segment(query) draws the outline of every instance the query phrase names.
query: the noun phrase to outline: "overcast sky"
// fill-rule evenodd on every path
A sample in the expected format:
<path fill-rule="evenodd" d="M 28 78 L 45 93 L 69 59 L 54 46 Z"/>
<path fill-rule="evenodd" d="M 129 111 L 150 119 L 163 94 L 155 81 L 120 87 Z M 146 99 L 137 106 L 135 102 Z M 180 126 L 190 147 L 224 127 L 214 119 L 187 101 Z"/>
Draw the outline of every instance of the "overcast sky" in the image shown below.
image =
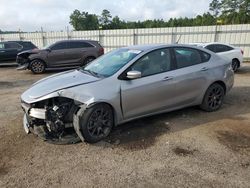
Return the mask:
<path fill-rule="evenodd" d="M 72 28 L 69 23 L 69 17 L 73 10 L 78 9 L 81 11 L 86 11 L 90 13 L 94 13 L 100 15 L 103 9 L 108 9 L 113 16 L 118 15 L 119 17 L 128 21 L 133 21 L 151 19 L 168 19 L 172 17 L 191 17 L 207 12 L 210 0 L 138 0 L 0 0 L 0 30 L 18 30 L 19 28 L 23 31 L 36 31 L 43 27 L 45 31 L 65 30 L 66 26 L 70 26 L 70 30 Z"/>

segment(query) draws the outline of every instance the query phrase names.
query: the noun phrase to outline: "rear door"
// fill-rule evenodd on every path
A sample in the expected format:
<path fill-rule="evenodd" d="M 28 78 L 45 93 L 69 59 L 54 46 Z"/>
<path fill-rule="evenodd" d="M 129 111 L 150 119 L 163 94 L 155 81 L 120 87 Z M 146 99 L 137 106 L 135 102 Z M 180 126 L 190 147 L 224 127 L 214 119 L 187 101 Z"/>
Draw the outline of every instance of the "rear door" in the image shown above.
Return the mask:
<path fill-rule="evenodd" d="M 186 106 L 196 101 L 207 87 L 208 78 L 211 77 L 209 69 L 210 69 L 209 58 L 210 60 L 210 54 L 196 49 L 184 47 L 174 47 L 173 50 L 175 58 L 176 66 L 175 76 L 174 78 L 176 86 L 176 97 L 175 95 L 176 102 L 176 106 L 179 107 Z"/>
<path fill-rule="evenodd" d="M 22 48 L 23 47 L 15 42 L 5 42 L 3 43 L 2 44 L 2 49 L 0 51 L 2 61 L 3 60 L 15 60 L 18 53 L 21 51 Z"/>
<path fill-rule="evenodd" d="M 127 72 L 133 70 L 139 71 L 142 73 L 142 77 L 137 79 L 131 80 L 121 80 L 121 95 L 123 114 L 125 119 L 128 119 L 163 110 L 171 106 L 175 103 L 174 98 L 176 94 L 175 91 L 175 81 L 173 80 L 174 74 L 173 66 L 172 61 L 172 57 L 170 49 L 166 48 L 153 51 L 145 55 L 137 61 L 129 68 L 122 75 L 126 75 Z"/>
<path fill-rule="evenodd" d="M 68 44 L 67 56 L 69 57 L 69 63 L 72 65 L 82 65 L 84 62 L 85 57 L 89 56 L 91 51 L 94 47 L 94 46 L 86 42 L 82 41 L 70 41 Z"/>

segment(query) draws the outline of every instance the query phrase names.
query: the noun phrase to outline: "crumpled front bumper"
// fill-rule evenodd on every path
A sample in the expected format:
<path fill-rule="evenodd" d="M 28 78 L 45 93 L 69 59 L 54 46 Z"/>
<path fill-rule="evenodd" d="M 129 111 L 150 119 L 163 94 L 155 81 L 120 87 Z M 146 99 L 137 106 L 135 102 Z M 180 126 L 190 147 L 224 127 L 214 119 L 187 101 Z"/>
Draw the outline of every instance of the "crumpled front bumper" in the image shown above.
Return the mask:
<path fill-rule="evenodd" d="M 28 68 L 29 64 L 29 59 L 23 57 L 17 56 L 16 61 L 16 62 L 18 65 L 17 70 L 24 70 Z"/>
<path fill-rule="evenodd" d="M 72 144 L 80 142 L 81 140 L 79 136 L 77 131 L 73 132 L 68 132 L 70 133 L 60 136 L 62 137 L 57 138 L 53 138 L 48 136 L 46 128 L 45 129 L 46 125 L 34 124 L 33 120 L 46 123 L 47 115 L 47 111 L 46 109 L 38 108 L 34 108 L 30 105 L 22 101 L 21 104 L 22 108 L 24 112 L 23 121 L 23 126 L 24 130 L 27 134 L 32 133 L 36 135 L 41 138 L 41 139 L 50 143 L 57 144 Z M 65 128 L 67 128 L 71 127 L 74 129 L 76 128 L 70 124 L 65 124 Z M 80 126 L 76 126 L 78 131 Z"/>
<path fill-rule="evenodd" d="M 20 65 L 15 69 L 20 70 L 26 70 L 28 68 L 29 64 L 30 63 L 26 63 L 22 65 Z"/>
<path fill-rule="evenodd" d="M 23 109 L 25 113 L 23 119 L 23 125 L 24 129 L 27 134 L 30 133 L 30 125 L 28 119 L 28 117 L 44 120 L 46 119 L 46 110 L 44 109 L 36 108 L 32 108 L 30 105 L 23 102 L 21 102 L 22 109 Z"/>

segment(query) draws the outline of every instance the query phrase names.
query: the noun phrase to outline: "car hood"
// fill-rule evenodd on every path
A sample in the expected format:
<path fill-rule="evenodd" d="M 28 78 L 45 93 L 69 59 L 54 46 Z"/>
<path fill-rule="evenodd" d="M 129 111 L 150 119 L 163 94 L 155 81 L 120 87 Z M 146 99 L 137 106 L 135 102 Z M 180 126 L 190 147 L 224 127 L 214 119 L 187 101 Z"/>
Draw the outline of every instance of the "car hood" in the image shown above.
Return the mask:
<path fill-rule="evenodd" d="M 69 88 L 80 85 L 91 83 L 99 80 L 102 78 L 99 78 L 89 75 L 77 70 L 70 70 L 72 71 L 68 71 L 54 75 L 51 76 L 43 79 L 33 84 L 28 90 L 24 92 L 21 98 L 25 101 L 26 98 L 28 103 L 29 99 L 37 99 L 44 96 L 57 91 L 64 89 Z"/>
<path fill-rule="evenodd" d="M 27 54 L 38 54 L 38 53 L 46 51 L 47 50 L 41 49 L 31 49 L 33 50 L 29 50 L 23 51 L 17 54 L 19 56 L 21 56 Z"/>

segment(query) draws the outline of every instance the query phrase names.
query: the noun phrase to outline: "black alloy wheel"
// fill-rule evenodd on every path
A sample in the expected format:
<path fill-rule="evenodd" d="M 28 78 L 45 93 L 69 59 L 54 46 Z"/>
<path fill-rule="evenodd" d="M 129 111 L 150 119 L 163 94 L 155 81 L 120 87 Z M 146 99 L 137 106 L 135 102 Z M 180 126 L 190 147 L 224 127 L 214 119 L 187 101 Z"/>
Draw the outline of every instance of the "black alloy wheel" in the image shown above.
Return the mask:
<path fill-rule="evenodd" d="M 211 85 L 207 90 L 202 103 L 200 107 L 204 110 L 210 112 L 218 110 L 222 105 L 225 93 L 224 89 L 220 84 L 216 83 L 212 85 Z"/>
<path fill-rule="evenodd" d="M 86 110 L 81 119 L 81 130 L 85 141 L 89 142 L 90 143 L 95 143 L 99 141 L 108 136 L 112 129 L 114 122 L 113 112 L 110 106 L 106 104 L 98 104 Z"/>

